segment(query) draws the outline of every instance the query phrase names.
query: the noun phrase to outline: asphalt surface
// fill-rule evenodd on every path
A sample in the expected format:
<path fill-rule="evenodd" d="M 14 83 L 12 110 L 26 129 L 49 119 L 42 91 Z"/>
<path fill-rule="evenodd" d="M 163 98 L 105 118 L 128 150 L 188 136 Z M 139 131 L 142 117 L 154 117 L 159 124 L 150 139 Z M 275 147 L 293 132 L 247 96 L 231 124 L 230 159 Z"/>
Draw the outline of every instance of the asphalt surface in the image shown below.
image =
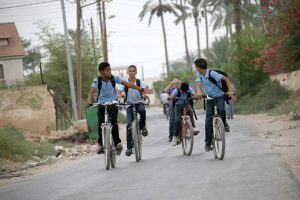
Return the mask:
<path fill-rule="evenodd" d="M 168 141 L 168 121 L 163 117 L 161 109 L 152 109 L 147 111 L 147 119 L 149 134 L 144 140 L 143 153 L 143 160 L 136 164 L 134 156 L 126 157 L 123 151 L 121 156 L 117 157 L 117 167 L 109 171 L 105 170 L 103 156 L 96 155 L 88 157 L 67 167 L 60 167 L 45 174 L 33 176 L 16 183 L 0 187 L 0 200 L 70 200 L 96 199 L 103 200 L 110 199 L 114 200 L 169 199 L 182 199 L 186 200 L 195 199 L 214 200 L 218 199 L 227 200 L 300 200 L 300 186 L 293 176 L 287 165 L 272 149 L 268 141 L 257 136 L 255 125 L 245 121 L 236 119 L 229 121 L 231 128 L 231 132 L 226 134 L 226 151 L 224 161 L 215 160 L 212 152 L 204 152 L 204 116 L 202 112 L 198 113 L 198 120 L 195 125 L 202 131 L 195 139 L 194 149 L 191 156 L 183 156 L 181 145 L 173 147 Z"/>

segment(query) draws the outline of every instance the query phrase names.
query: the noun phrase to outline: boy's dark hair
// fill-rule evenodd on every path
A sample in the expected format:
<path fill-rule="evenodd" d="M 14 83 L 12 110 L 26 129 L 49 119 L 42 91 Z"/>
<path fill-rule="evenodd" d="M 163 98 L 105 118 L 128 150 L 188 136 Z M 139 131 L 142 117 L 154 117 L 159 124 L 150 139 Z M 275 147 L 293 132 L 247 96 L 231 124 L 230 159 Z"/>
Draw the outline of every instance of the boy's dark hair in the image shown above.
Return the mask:
<path fill-rule="evenodd" d="M 180 89 L 184 92 L 187 92 L 189 89 L 189 84 L 185 82 L 184 82 L 180 85 Z"/>
<path fill-rule="evenodd" d="M 137 67 L 134 65 L 130 65 L 127 70 L 129 70 L 129 68 L 135 68 L 136 72 L 137 71 Z"/>
<path fill-rule="evenodd" d="M 102 71 L 103 71 L 108 67 L 110 67 L 110 64 L 107 62 L 101 62 L 98 67 L 99 72 Z"/>
<path fill-rule="evenodd" d="M 197 59 L 194 63 L 198 68 L 207 69 L 207 61 L 205 59 L 201 58 Z"/>

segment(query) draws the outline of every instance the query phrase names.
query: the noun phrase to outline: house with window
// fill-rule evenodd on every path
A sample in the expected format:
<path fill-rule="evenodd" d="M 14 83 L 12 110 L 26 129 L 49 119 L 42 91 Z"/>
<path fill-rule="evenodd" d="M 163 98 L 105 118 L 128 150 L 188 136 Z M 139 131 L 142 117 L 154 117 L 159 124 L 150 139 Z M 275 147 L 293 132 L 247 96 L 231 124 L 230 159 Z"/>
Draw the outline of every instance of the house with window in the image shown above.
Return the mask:
<path fill-rule="evenodd" d="M 15 81 L 22 81 L 23 79 L 23 64 L 22 60 L 25 55 L 25 51 L 21 40 L 14 22 L 10 22 L 8 23 L 0 23 L 0 83 L 5 83 L 3 84 L 9 85 Z"/>

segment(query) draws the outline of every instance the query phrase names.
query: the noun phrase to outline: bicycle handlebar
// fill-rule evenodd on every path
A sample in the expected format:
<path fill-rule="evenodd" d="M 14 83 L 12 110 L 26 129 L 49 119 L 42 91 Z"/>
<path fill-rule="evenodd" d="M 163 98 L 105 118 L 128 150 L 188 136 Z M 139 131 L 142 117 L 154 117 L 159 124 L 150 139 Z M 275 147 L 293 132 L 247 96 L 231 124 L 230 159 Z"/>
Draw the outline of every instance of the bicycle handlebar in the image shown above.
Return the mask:
<path fill-rule="evenodd" d="M 119 105 L 132 105 L 137 104 L 150 105 L 150 99 L 147 99 L 148 102 L 146 104 L 145 101 L 143 101 L 136 103 L 124 102 L 122 104 L 120 99 L 119 101 Z"/>

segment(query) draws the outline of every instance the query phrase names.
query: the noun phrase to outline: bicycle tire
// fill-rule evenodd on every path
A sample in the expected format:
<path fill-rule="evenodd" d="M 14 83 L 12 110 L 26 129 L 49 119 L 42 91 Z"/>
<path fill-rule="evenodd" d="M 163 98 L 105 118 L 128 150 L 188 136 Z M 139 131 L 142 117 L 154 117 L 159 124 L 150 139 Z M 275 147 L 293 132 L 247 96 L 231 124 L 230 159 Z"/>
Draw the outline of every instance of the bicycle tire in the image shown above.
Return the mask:
<path fill-rule="evenodd" d="M 214 117 L 213 122 L 213 137 L 214 155 L 215 159 L 222 160 L 224 159 L 225 153 L 225 130 L 223 122 L 221 118 L 219 117 Z"/>
<path fill-rule="evenodd" d="M 111 139 L 111 145 L 112 143 L 111 148 L 111 167 L 114 168 L 116 167 L 116 152 L 115 147 L 112 136 L 111 134 L 110 141 Z"/>
<path fill-rule="evenodd" d="M 193 148 L 193 140 L 194 142 L 193 138 L 194 134 L 193 133 L 193 127 L 191 122 L 190 119 L 186 119 L 185 123 L 184 121 L 185 126 L 185 130 L 186 130 L 185 136 L 184 137 L 182 133 L 182 143 L 183 153 L 184 155 L 189 156 L 192 154 Z"/>
<path fill-rule="evenodd" d="M 132 124 L 131 125 L 132 135 L 133 143 L 133 147 L 135 152 L 135 156 L 136 162 L 139 162 L 140 158 L 139 160 L 140 157 L 139 156 L 139 146 L 138 135 L 138 131 L 139 129 L 138 124 L 136 120 L 133 120 Z"/>
<path fill-rule="evenodd" d="M 142 159 L 142 134 L 140 134 L 142 133 L 138 134 L 138 138 L 139 148 L 139 161 L 143 160 Z"/>
<path fill-rule="evenodd" d="M 104 162 L 106 170 L 109 170 L 111 165 L 111 155 L 110 134 L 111 136 L 110 132 L 110 128 L 108 127 L 104 127 L 104 129 L 102 130 L 104 130 L 102 134 L 103 134 L 104 148 Z"/>

